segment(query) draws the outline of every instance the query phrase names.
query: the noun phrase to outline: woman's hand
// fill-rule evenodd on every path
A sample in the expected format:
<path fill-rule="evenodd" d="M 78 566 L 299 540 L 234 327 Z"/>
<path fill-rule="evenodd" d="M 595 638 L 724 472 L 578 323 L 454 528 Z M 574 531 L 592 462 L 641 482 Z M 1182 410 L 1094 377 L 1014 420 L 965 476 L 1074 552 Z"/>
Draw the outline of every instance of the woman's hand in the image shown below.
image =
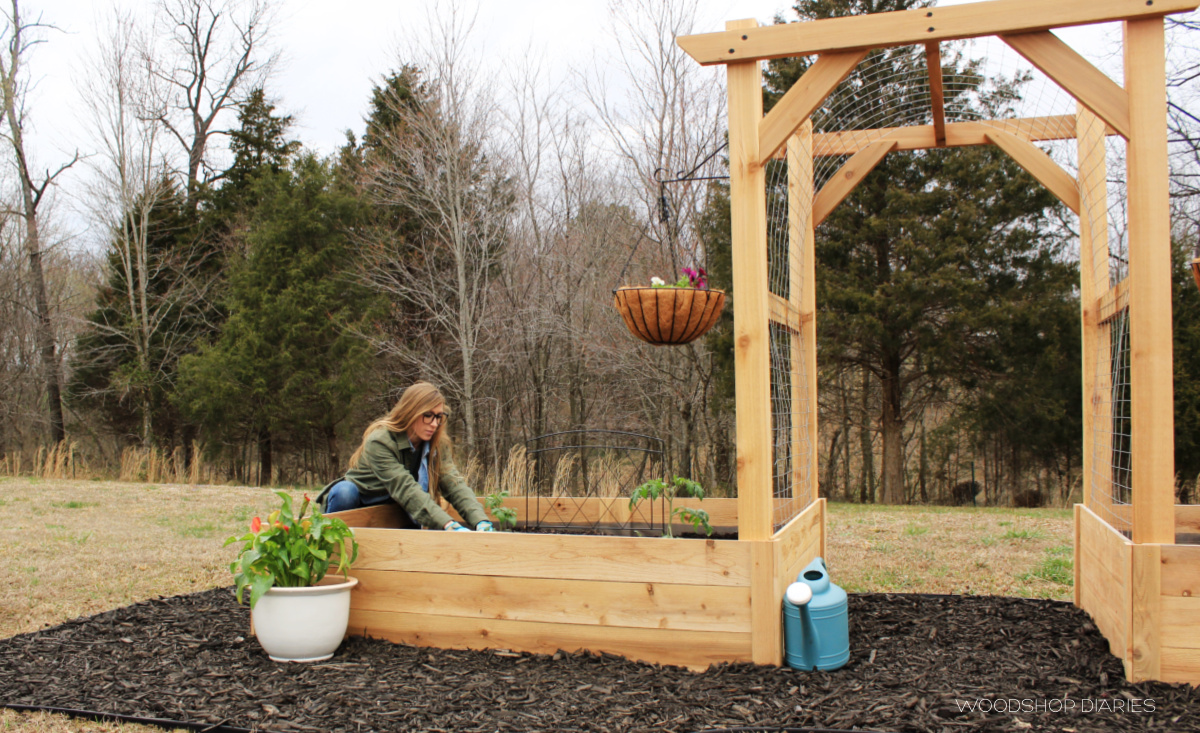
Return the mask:
<path fill-rule="evenodd" d="M 468 532 L 472 531 L 470 528 L 462 526 L 462 525 L 455 521 L 451 521 L 444 525 L 443 529 L 447 531 L 457 531 Z"/>
<path fill-rule="evenodd" d="M 475 528 L 475 531 L 482 532 L 495 532 L 494 528 L 491 522 L 487 520 L 483 520 L 478 523 Z"/>

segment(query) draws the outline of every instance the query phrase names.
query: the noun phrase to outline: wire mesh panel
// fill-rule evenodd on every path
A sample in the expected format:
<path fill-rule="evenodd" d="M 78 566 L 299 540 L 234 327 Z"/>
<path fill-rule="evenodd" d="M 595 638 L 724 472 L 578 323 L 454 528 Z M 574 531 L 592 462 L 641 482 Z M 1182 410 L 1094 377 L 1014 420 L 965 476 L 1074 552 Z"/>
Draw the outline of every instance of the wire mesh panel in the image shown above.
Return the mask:
<path fill-rule="evenodd" d="M 1109 173 L 1120 169 L 1126 152 L 1123 139 L 1106 136 L 1105 123 L 1083 108 L 1078 112 L 1078 178 L 1080 186 L 1080 235 L 1081 295 L 1085 311 L 1092 315 L 1085 322 L 1084 357 L 1085 385 L 1091 385 L 1085 395 L 1086 425 L 1090 425 L 1090 434 L 1085 436 L 1086 505 L 1117 530 L 1128 534 L 1131 530 L 1132 477 L 1131 430 L 1131 376 L 1127 238 L 1125 234 L 1125 188 L 1120 177 Z"/>
<path fill-rule="evenodd" d="M 815 337 L 803 331 L 815 327 L 812 319 L 802 323 L 806 303 L 804 262 L 811 261 L 811 233 L 812 174 L 810 137 L 806 126 L 802 145 L 790 144 L 793 154 L 784 159 L 769 162 L 766 179 L 767 197 L 768 284 L 771 298 L 771 321 L 769 331 L 772 461 L 772 525 L 777 530 L 813 502 L 816 492 L 813 444 L 815 395 L 810 394 L 809 363 L 805 342 L 815 343 Z"/>
<path fill-rule="evenodd" d="M 629 534 L 637 531 L 661 529 L 663 525 L 663 508 L 661 502 L 642 501 L 630 510 L 629 503 L 634 490 L 644 482 L 657 478 L 665 478 L 664 442 L 656 437 L 628 432 L 601 430 L 574 430 L 538 436 L 526 442 L 528 488 L 526 492 L 524 522 L 528 527 L 596 534 Z"/>
<path fill-rule="evenodd" d="M 1124 141 L 1111 135 L 1103 121 L 1092 117 L 1097 150 L 1085 161 L 1077 148 L 1077 104 L 1074 98 L 997 37 L 872 50 L 812 115 L 813 198 L 789 201 L 789 207 L 804 209 L 795 217 L 815 224 L 817 241 L 830 235 L 820 224 L 886 154 L 922 157 L 948 154 L 937 148 L 985 144 L 996 139 L 1015 138 L 1018 146 L 1033 143 L 1067 171 L 1076 170 L 1081 184 L 1096 189 L 1083 196 L 1081 229 L 1093 228 L 1087 245 L 1095 250 L 1094 265 L 1084 276 L 1093 278 L 1095 297 L 1109 299 L 1094 323 L 1104 319 L 1102 342 L 1091 341 L 1094 385 L 1092 399 L 1090 488 L 1104 500 L 1100 511 L 1115 527 L 1128 527 L 1131 491 L 1129 465 L 1129 379 L 1127 297 L 1118 285 L 1127 273 L 1124 228 L 1111 222 L 1124 220 L 1124 186 L 1119 177 L 1105 174 L 1122 163 Z M 771 294 L 794 300 L 785 258 L 778 253 L 784 240 L 786 208 L 778 205 L 785 175 L 769 170 L 767 203 Z M 777 349 L 772 352 L 773 400 L 784 391 L 775 387 L 775 372 L 806 363 L 795 359 L 787 364 Z M 1119 61 L 1093 55 L 1092 61 L 1111 76 L 1120 76 Z M 873 206 L 864 206 L 863 221 L 849 221 L 850 226 L 868 226 Z M 777 474 L 784 463 L 776 457 Z"/>

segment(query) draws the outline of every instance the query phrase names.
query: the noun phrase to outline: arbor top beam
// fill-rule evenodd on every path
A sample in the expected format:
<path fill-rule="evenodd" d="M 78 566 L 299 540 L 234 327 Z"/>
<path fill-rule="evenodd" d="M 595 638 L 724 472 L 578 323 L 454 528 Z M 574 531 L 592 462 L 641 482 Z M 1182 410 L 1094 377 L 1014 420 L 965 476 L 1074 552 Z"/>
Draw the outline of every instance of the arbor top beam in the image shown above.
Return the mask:
<path fill-rule="evenodd" d="M 1014 34 L 1119 20 L 1154 17 L 1193 10 L 1200 4 L 1200 0 L 992 0 L 946 7 L 934 7 L 758 27 L 677 37 L 677 44 L 700 64 L 708 65 L 884 47 L 918 44 L 999 34 Z"/>

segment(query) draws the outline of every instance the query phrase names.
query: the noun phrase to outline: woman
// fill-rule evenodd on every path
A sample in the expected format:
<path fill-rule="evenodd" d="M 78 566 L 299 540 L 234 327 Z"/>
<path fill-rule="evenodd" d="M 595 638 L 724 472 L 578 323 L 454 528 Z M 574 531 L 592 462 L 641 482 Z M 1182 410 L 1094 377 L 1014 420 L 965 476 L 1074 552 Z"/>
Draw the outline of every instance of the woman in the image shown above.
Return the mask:
<path fill-rule="evenodd" d="M 384 417 L 372 422 L 364 432 L 362 443 L 352 456 L 346 476 L 326 487 L 318 497 L 326 514 L 395 500 L 418 526 L 456 531 L 472 531 L 453 520 L 439 505 L 439 498 L 444 495 L 465 521 L 477 531 L 494 531 L 474 493 L 466 484 L 449 457 L 450 441 L 445 427 L 446 413 L 444 398 L 436 387 L 426 382 L 419 382 L 407 388 L 394 408 Z"/>

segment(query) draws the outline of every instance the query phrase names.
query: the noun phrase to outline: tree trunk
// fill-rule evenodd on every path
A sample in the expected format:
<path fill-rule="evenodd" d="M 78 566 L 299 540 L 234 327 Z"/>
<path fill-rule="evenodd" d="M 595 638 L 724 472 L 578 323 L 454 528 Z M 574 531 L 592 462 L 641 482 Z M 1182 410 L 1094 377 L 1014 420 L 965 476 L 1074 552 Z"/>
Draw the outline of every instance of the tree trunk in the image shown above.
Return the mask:
<path fill-rule="evenodd" d="M 862 458 L 862 475 L 860 481 L 860 503 L 871 503 L 875 501 L 874 459 L 873 441 L 867 418 L 870 406 L 870 372 L 863 368 L 862 376 L 861 413 L 863 421 L 860 430 L 860 442 Z"/>
<path fill-rule="evenodd" d="M 684 400 L 681 407 L 680 416 L 683 422 L 684 442 L 681 452 L 678 475 L 688 478 L 692 478 L 692 457 L 695 437 L 691 402 Z"/>
<path fill-rule="evenodd" d="M 842 466 L 843 486 L 842 497 L 847 501 L 851 500 L 851 456 L 850 452 L 851 438 L 851 433 L 849 399 L 849 389 L 846 383 L 846 377 L 844 370 L 840 377 L 840 384 L 842 415 L 842 428 L 845 438 L 842 451 Z"/>
<path fill-rule="evenodd" d="M 29 186 L 24 180 L 22 184 L 26 208 L 26 239 L 32 284 L 34 291 L 37 324 L 35 337 L 40 355 L 42 379 L 46 396 L 51 442 L 57 444 L 65 440 L 65 433 L 57 353 L 43 271 L 36 214 L 31 208 L 32 198 Z"/>
<path fill-rule="evenodd" d="M 152 446 L 152 436 L 153 434 L 151 414 L 152 410 L 149 391 L 143 388 L 139 390 L 139 401 L 141 415 L 140 436 L 141 444 L 143 448 L 149 450 Z"/>
<path fill-rule="evenodd" d="M 839 453 L 839 442 L 842 431 L 840 427 L 834 430 L 831 440 L 826 467 L 826 471 L 824 479 L 821 483 L 824 487 L 824 494 L 829 500 L 834 497 L 830 495 L 835 491 L 835 484 L 837 480 Z"/>
<path fill-rule="evenodd" d="M 920 429 L 919 448 L 920 452 L 919 457 L 919 489 L 921 502 L 925 504 L 929 503 L 927 488 L 927 445 L 926 430 L 924 416 L 922 416 Z"/>
<path fill-rule="evenodd" d="M 271 484 L 272 472 L 272 444 L 270 432 L 268 428 L 261 428 L 258 437 L 259 463 L 259 486 L 268 486 Z"/>
<path fill-rule="evenodd" d="M 324 429 L 326 444 L 327 456 L 329 463 L 330 478 L 340 470 L 340 458 L 337 441 L 336 431 L 332 424 L 326 424 Z"/>
<path fill-rule="evenodd" d="M 464 403 L 463 407 L 466 435 L 466 445 L 469 451 L 473 451 L 475 446 L 474 370 L 473 357 L 474 346 L 473 315 L 466 302 L 469 296 L 466 268 L 467 264 L 466 259 L 462 252 L 456 252 L 456 272 L 458 288 L 457 294 L 460 299 L 459 316 L 459 336 L 463 373 L 463 393 Z"/>
<path fill-rule="evenodd" d="M 892 505 L 903 504 L 905 499 L 903 435 L 904 423 L 901 412 L 902 404 L 901 400 L 900 361 L 899 354 L 885 352 L 883 361 L 883 377 L 881 381 L 881 430 L 883 442 L 880 502 Z"/>
<path fill-rule="evenodd" d="M 45 188 L 37 191 L 31 177 L 23 142 L 23 121 L 18 111 L 18 77 L 20 57 L 25 48 L 21 35 L 24 29 L 17 4 L 12 5 L 10 52 L 9 63 L 0 68 L 4 113 L 9 126 L 9 139 L 12 145 L 21 188 L 22 212 L 26 230 L 25 245 L 27 251 L 37 320 L 35 339 L 40 357 L 40 371 L 46 399 L 51 442 L 56 445 L 65 439 L 65 433 L 57 352 L 45 282 L 37 208 Z"/>

